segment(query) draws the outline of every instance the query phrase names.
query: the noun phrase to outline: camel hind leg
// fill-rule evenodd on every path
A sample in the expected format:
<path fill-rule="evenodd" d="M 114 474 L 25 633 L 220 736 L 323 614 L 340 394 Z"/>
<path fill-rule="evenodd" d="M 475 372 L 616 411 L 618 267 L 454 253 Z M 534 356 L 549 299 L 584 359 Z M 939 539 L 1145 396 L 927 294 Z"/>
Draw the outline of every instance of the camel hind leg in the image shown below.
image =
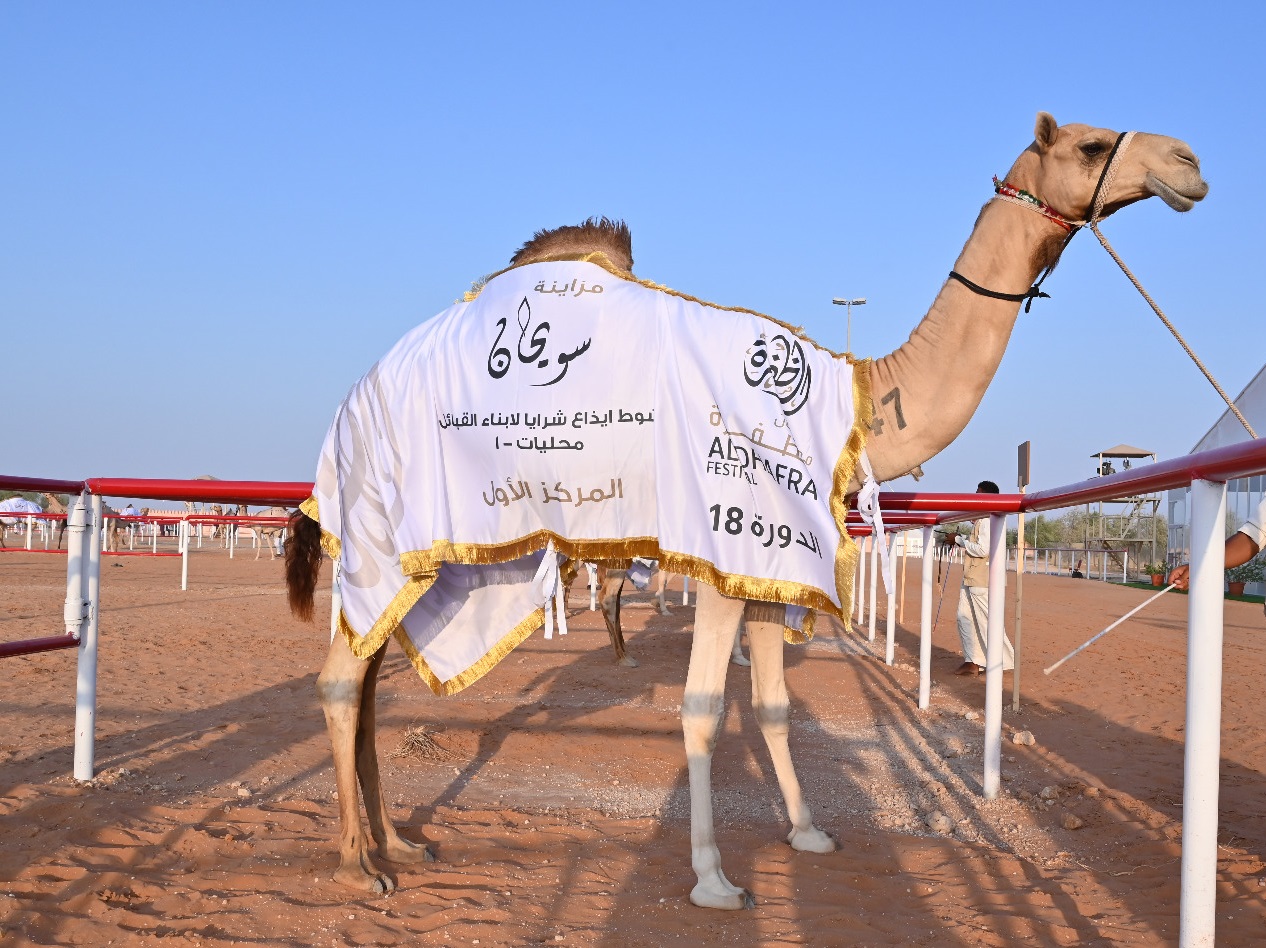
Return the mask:
<path fill-rule="evenodd" d="M 655 598 L 658 610 L 662 616 L 666 616 L 671 614 L 666 601 L 668 584 L 670 575 L 666 570 L 659 569 L 657 579 L 657 587 Z"/>
<path fill-rule="evenodd" d="M 637 667 L 639 663 L 627 653 L 620 621 L 621 594 L 626 575 L 625 570 L 607 570 L 603 579 L 599 595 L 599 600 L 613 649 L 618 663 L 627 667 Z"/>
<path fill-rule="evenodd" d="M 385 652 L 385 644 L 368 662 L 357 659 L 341 635 L 335 638 L 316 684 L 331 741 L 338 794 L 341 827 L 339 841 L 340 863 L 334 875 L 335 881 L 371 895 L 381 895 L 394 891 L 394 882 L 378 868 L 368 850 L 368 842 L 360 816 L 358 783 L 365 789 L 366 809 L 374 839 L 382 853 L 392 859 L 421 861 L 428 857 L 425 847 L 416 847 L 401 840 L 388 819 L 380 790 L 375 745 L 373 702 L 376 678 Z"/>
<path fill-rule="evenodd" d="M 392 862 L 408 864 L 432 861 L 433 856 L 426 845 L 414 843 L 400 836 L 389 815 L 381 787 L 376 742 L 376 687 L 378 673 L 386 651 L 386 645 L 369 661 L 373 666 L 366 676 L 361 697 L 359 723 L 356 741 L 356 769 L 371 834 L 380 855 Z"/>
<path fill-rule="evenodd" d="M 789 702 L 784 675 L 782 617 L 783 606 L 749 603 L 747 627 L 752 670 L 752 702 L 755 715 L 770 754 L 792 826 L 787 839 L 795 850 L 822 853 L 835 851 L 836 843 L 830 836 L 813 826 L 811 810 L 804 800 L 789 750 L 788 737 Z"/>

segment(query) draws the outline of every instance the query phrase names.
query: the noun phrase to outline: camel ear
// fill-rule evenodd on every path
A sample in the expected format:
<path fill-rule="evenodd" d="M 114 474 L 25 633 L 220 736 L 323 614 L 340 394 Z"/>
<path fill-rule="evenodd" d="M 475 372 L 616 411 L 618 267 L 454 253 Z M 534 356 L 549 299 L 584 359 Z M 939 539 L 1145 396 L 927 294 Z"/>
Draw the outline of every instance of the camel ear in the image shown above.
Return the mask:
<path fill-rule="evenodd" d="M 1041 150 L 1049 149 L 1055 143 L 1058 132 L 1058 125 L 1053 116 L 1045 112 L 1038 112 L 1035 127 L 1035 140 Z"/>

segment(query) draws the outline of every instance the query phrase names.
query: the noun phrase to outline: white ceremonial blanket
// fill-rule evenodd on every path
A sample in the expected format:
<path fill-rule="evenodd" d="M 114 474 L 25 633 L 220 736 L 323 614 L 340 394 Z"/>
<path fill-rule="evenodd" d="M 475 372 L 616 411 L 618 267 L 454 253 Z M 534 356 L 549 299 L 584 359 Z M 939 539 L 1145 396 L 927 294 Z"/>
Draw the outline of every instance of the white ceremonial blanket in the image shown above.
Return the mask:
<path fill-rule="evenodd" d="M 327 551 L 340 560 L 341 630 L 357 655 L 368 658 L 393 632 L 433 691 L 450 695 L 476 680 L 541 624 L 546 596 L 537 574 L 543 557 L 612 562 L 643 556 L 734 596 L 789 605 L 789 640 L 806 641 L 813 608 L 841 617 L 851 613 L 856 548 L 845 532 L 846 490 L 863 447 L 868 417 L 857 419 L 853 405 L 871 405 L 847 359 L 820 348 L 782 323 L 749 311 L 722 309 L 616 274 L 595 262 L 572 260 L 530 264 L 502 272 L 477 294 L 411 331 L 352 389 L 338 411 L 321 453 L 313 497 L 303 509 L 320 522 Z"/>

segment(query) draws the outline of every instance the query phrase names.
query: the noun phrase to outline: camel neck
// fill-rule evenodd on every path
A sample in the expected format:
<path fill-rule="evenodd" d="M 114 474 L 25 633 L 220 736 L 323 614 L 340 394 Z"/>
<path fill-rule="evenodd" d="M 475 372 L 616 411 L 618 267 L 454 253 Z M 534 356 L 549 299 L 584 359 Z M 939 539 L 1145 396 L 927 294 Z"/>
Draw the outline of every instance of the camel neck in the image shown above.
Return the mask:
<path fill-rule="evenodd" d="M 976 225 L 954 264 L 954 271 L 981 286 L 1002 294 L 1020 295 L 1026 293 L 1043 271 L 1055 263 L 1070 237 L 1070 232 L 1060 224 L 1013 202 L 991 200 L 983 208 Z M 948 283 L 936 302 L 948 291 L 955 292 Z M 1017 313 L 1019 300 L 1006 300 L 1015 304 Z"/>
<path fill-rule="evenodd" d="M 981 295 L 957 280 L 946 280 L 928 312 L 903 346 L 871 365 L 871 386 L 876 416 L 867 448 L 877 479 L 882 482 L 907 473 L 948 445 L 970 421 L 999 365 L 1021 307 L 1019 299 L 996 299 Z M 1009 202 L 991 201 L 985 206 L 952 269 L 977 285 L 1000 293 L 1025 294 L 1041 271 L 1057 259 L 1068 234 L 1043 216 Z"/>

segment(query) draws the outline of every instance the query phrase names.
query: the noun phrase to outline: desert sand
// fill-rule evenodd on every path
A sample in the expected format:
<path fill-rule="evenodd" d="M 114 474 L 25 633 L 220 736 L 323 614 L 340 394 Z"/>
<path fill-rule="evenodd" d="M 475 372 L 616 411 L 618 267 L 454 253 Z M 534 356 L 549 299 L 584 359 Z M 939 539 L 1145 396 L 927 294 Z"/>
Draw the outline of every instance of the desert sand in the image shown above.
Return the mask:
<path fill-rule="evenodd" d="M 281 563 L 204 548 L 191 557 L 189 591 L 181 592 L 179 559 L 105 558 L 95 780 L 73 781 L 74 650 L 0 660 L 0 943 L 12 945 L 842 945 L 1166 945 L 1177 944 L 1182 795 L 1186 597 L 1170 593 L 1048 677 L 1040 671 L 1150 595 L 1145 590 L 1057 576 L 1024 577 L 1021 711 L 1011 711 L 1011 675 L 1006 681 L 1002 796 L 990 802 L 980 796 L 984 679 L 956 677 L 955 567 L 934 636 L 932 708 L 917 710 L 918 584 L 909 583 L 893 667 L 883 664 L 884 604 L 875 641 L 822 617 L 812 644 L 786 647 L 794 756 L 818 824 L 840 841 L 833 855 L 795 854 L 785 842 L 786 816 L 748 700 L 748 669 L 730 667 L 727 718 L 714 766 L 719 837 L 728 877 L 753 891 L 756 908 L 729 914 L 691 907 L 688 797 L 678 715 L 694 616 L 674 586 L 672 615 L 659 616 L 646 593 L 629 596 L 623 615 L 636 670 L 615 666 L 599 612 L 589 612 L 586 587 L 573 590 L 567 638 L 532 637 L 482 680 L 454 698 L 434 698 L 393 644 L 379 686 L 379 746 L 392 814 L 411 839 L 429 841 L 438 860 L 420 869 L 395 867 L 396 893 L 367 899 L 333 884 L 337 817 L 330 752 L 313 686 L 328 643 L 328 626 L 296 623 L 286 611 Z M 1266 689 L 1266 623 L 1260 603 L 1227 602 L 1217 927 L 1220 945 L 1260 944 L 1266 935 L 1266 791 L 1262 692 Z M 0 642 L 56 634 L 61 626 L 65 558 L 47 554 L 0 554 Z M 317 607 L 329 614 L 328 565 Z"/>

